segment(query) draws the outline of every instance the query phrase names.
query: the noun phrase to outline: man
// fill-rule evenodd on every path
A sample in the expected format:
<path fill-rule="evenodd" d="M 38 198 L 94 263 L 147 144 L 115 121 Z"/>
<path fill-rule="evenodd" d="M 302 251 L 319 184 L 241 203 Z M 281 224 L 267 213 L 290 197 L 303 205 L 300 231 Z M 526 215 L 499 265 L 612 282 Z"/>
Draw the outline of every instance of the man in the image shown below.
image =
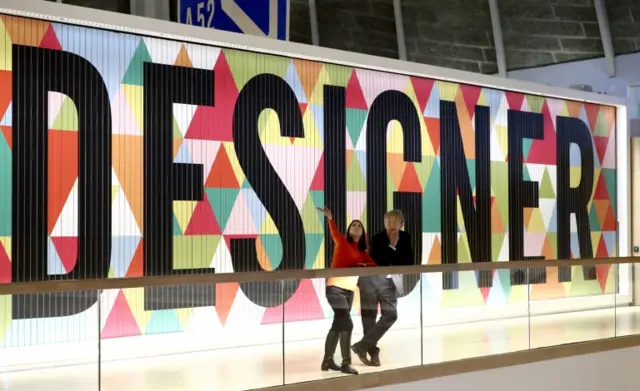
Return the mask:
<path fill-rule="evenodd" d="M 402 281 L 389 275 L 385 276 L 361 276 L 358 282 L 360 292 L 361 314 L 364 334 L 363 339 L 352 346 L 352 350 L 365 365 L 380 366 L 378 342 L 397 320 L 397 303 L 398 289 L 403 289 L 395 283 Z M 401 231 L 405 219 L 401 211 L 393 210 L 386 213 L 384 217 L 385 230 L 375 235 L 371 241 L 371 256 L 378 266 L 413 265 L 413 253 L 410 236 L 407 232 Z M 378 304 L 381 308 L 381 316 L 376 323 Z"/>

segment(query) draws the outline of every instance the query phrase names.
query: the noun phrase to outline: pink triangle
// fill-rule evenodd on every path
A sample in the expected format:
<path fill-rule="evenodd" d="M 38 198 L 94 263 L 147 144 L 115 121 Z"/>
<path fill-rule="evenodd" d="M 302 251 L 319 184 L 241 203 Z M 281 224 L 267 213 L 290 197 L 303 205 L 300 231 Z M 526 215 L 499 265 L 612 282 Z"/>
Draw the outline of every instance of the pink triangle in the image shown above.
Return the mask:
<path fill-rule="evenodd" d="M 213 212 L 209 202 L 205 195 L 205 200 L 198 202 L 191 219 L 188 224 L 187 228 L 184 233 L 185 236 L 190 235 L 220 235 L 221 231 Z"/>
<path fill-rule="evenodd" d="M 223 52 L 221 52 L 214 68 L 214 88 L 215 106 L 211 107 L 207 106 L 201 106 L 197 109 L 193 119 L 185 135 L 186 138 L 206 140 L 233 141 L 233 117 L 234 109 L 239 93 L 232 74 Z"/>
<path fill-rule="evenodd" d="M 226 235 L 258 235 L 260 227 L 256 227 L 255 223 L 247 204 L 244 193 L 241 191 L 238 196 L 230 214 L 224 233 Z"/>
<path fill-rule="evenodd" d="M 69 273 L 74 269 L 77 263 L 78 255 L 78 237 L 50 237 L 56 249 L 66 272 Z"/>
<path fill-rule="evenodd" d="M 520 93 L 510 92 L 506 92 L 506 97 L 509 108 L 513 110 L 520 110 L 522 107 L 523 102 L 525 98 L 525 95 Z"/>
<path fill-rule="evenodd" d="M 484 287 L 480 288 L 480 289 L 483 296 L 484 302 L 486 305 L 490 292 L 491 288 L 485 287 Z"/>
<path fill-rule="evenodd" d="M 324 319 L 324 313 L 317 294 L 314 288 L 311 280 L 302 280 L 299 287 L 294 294 L 284 305 L 284 322 L 293 322 L 315 320 Z M 283 305 L 277 307 L 267 308 L 264 314 L 261 324 L 269 324 L 282 323 L 283 313 Z"/>
<path fill-rule="evenodd" d="M 139 327 L 132 313 L 123 291 L 120 291 L 112 308 L 109 314 L 101 335 L 103 339 L 142 335 L 141 334 Z"/>
<path fill-rule="evenodd" d="M 141 135 L 142 133 L 139 128 L 137 120 L 127 99 L 123 88 L 120 87 L 111 106 L 112 110 L 112 122 L 113 134 L 130 135 Z"/>
<path fill-rule="evenodd" d="M 346 88 L 346 106 L 347 108 L 368 110 L 366 101 L 355 71 L 352 71 L 351 77 Z"/>
<path fill-rule="evenodd" d="M 323 154 L 320 159 L 316 172 L 311 184 L 310 189 L 312 191 L 323 191 L 324 189 L 324 154 Z"/>
<path fill-rule="evenodd" d="M 40 43 L 40 48 L 55 50 L 61 51 L 62 49 L 61 45 L 56 35 L 54 30 L 53 25 L 49 25 L 49 26 Z"/>
<path fill-rule="evenodd" d="M 534 139 L 532 142 L 530 152 L 525 162 L 537 164 L 554 165 L 556 164 L 556 133 L 548 105 L 545 103 L 542 110 L 544 131 L 543 138 L 542 140 Z"/>
<path fill-rule="evenodd" d="M 415 77 L 411 77 L 410 79 L 413 85 L 414 89 L 420 108 L 421 112 L 424 112 L 430 96 L 434 83 L 434 79 L 419 78 Z"/>
<path fill-rule="evenodd" d="M 0 241 L 0 284 L 8 283 L 12 283 L 12 271 L 11 262 L 7 253 L 4 247 Z"/>

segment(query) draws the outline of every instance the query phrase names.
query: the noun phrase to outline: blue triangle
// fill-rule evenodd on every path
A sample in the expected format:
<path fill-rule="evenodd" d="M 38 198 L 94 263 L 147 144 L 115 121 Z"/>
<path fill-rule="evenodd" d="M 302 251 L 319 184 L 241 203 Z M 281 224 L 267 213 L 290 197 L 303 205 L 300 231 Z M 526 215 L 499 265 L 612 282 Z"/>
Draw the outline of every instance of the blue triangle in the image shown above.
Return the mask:
<path fill-rule="evenodd" d="M 440 95 L 437 83 L 434 83 L 432 90 L 423 114 L 424 117 L 433 118 L 440 118 Z"/>
<path fill-rule="evenodd" d="M 134 236 L 117 236 L 112 238 L 111 261 L 111 265 L 117 278 L 125 277 L 141 238 Z"/>
<path fill-rule="evenodd" d="M 484 88 L 482 91 L 482 93 L 484 96 L 490 109 L 490 115 L 493 123 L 495 121 L 499 111 L 503 96 L 504 96 L 504 92 L 496 90 Z"/>
<path fill-rule="evenodd" d="M 0 122 L 1 127 L 2 126 L 12 126 L 12 102 L 10 102 L 6 111 L 4 114 L 4 116 Z"/>
<path fill-rule="evenodd" d="M 157 311 L 152 311 L 150 320 L 146 328 L 145 334 L 161 334 L 179 332 L 184 331 L 177 315 L 177 310 L 155 310 Z"/>
<path fill-rule="evenodd" d="M 614 257 L 617 256 L 617 251 L 613 250 L 617 250 L 616 247 L 617 233 L 614 231 L 603 231 L 602 235 L 605 241 L 606 246 L 610 257 Z"/>
<path fill-rule="evenodd" d="M 284 79 L 293 90 L 299 103 L 307 103 L 308 101 L 302 84 L 300 80 L 295 66 L 293 61 L 291 61 L 289 66 L 285 74 Z"/>
<path fill-rule="evenodd" d="M 193 163 L 192 157 L 191 157 L 189 149 L 189 143 L 187 142 L 183 142 L 180 146 L 177 155 L 174 160 L 175 163 L 180 163 L 189 164 Z"/>
<path fill-rule="evenodd" d="M 266 217 L 267 213 L 262 203 L 258 198 L 254 191 L 250 189 L 248 190 L 243 189 L 242 191 L 244 195 L 247 207 L 257 228 L 260 229 L 262 226 Z"/>
<path fill-rule="evenodd" d="M 310 104 L 307 110 L 311 110 L 315 121 L 317 129 L 319 133 L 321 140 L 324 140 L 324 105 L 316 104 Z"/>
<path fill-rule="evenodd" d="M 63 275 L 67 274 L 67 273 L 59 256 L 54 244 L 50 237 L 47 240 L 48 253 L 47 256 L 47 275 Z"/>

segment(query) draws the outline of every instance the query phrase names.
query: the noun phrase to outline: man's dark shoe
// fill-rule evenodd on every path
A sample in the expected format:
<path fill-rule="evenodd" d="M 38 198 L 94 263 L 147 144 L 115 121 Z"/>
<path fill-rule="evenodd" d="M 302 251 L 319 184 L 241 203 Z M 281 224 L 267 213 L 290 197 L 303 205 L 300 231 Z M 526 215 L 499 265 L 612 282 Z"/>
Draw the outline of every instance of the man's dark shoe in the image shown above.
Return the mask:
<path fill-rule="evenodd" d="M 362 363 L 368 366 L 372 366 L 371 362 L 367 356 L 367 351 L 361 347 L 358 343 L 355 343 L 351 348 L 351 349 L 358 357 Z"/>
<path fill-rule="evenodd" d="M 321 370 L 323 371 L 327 371 L 331 370 L 336 371 L 340 371 L 341 367 L 335 363 L 335 362 L 332 357 L 331 359 L 324 359 L 321 365 Z"/>
<path fill-rule="evenodd" d="M 358 371 L 355 369 L 349 364 L 343 363 L 340 370 L 342 373 L 354 375 L 358 375 Z"/>
<path fill-rule="evenodd" d="M 379 355 L 380 351 L 380 349 L 376 347 L 372 348 L 368 351 L 370 357 L 371 366 L 373 366 L 377 367 L 381 366 Z"/>

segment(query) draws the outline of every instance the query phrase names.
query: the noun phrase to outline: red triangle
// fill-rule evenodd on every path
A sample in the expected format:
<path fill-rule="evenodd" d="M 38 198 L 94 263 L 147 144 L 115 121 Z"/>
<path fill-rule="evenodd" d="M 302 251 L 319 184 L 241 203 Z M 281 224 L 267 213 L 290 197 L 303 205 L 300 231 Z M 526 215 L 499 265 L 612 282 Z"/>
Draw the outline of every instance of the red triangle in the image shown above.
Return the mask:
<path fill-rule="evenodd" d="M 419 180 L 417 174 L 414 163 L 407 163 L 407 165 L 402 178 L 399 186 L 397 191 L 404 192 L 410 192 L 421 193 L 423 190 Z"/>
<path fill-rule="evenodd" d="M 308 105 L 308 103 L 298 103 L 300 108 L 301 113 L 303 116 L 306 112 Z"/>
<path fill-rule="evenodd" d="M 52 232 L 78 176 L 78 132 L 49 130 L 48 139 L 48 233 Z"/>
<path fill-rule="evenodd" d="M 414 89 L 419 105 L 421 112 L 424 112 L 433 88 L 434 83 L 434 79 L 419 78 L 415 77 L 411 77 L 410 79 L 413 85 Z"/>
<path fill-rule="evenodd" d="M 12 283 L 12 269 L 11 262 L 7 253 L 2 243 L 0 241 L 0 284 L 8 283 Z"/>
<path fill-rule="evenodd" d="M 240 188 L 234 172 L 225 147 L 222 145 L 219 149 L 218 153 L 212 167 L 209 175 L 205 184 L 205 187 L 212 188 Z"/>
<path fill-rule="evenodd" d="M 40 43 L 40 48 L 55 50 L 61 51 L 62 49 L 61 45 L 56 35 L 54 30 L 53 25 L 50 25 L 47 30 L 42 39 Z"/>
<path fill-rule="evenodd" d="M 0 120 L 2 120 L 12 100 L 12 71 L 0 71 L 0 86 L 3 86 L 0 89 Z"/>
<path fill-rule="evenodd" d="M 132 260 L 126 273 L 126 278 L 135 277 L 141 277 L 144 275 L 143 262 L 143 253 L 144 249 L 143 242 L 144 239 L 140 239 L 140 241 L 135 252 Z"/>
<path fill-rule="evenodd" d="M 482 287 L 480 288 L 484 301 L 485 305 L 486 304 L 490 293 L 491 288 L 487 287 Z"/>
<path fill-rule="evenodd" d="M 603 293 L 604 292 L 606 291 L 606 285 L 608 277 L 609 272 L 611 265 L 596 265 L 596 273 L 599 284 Z M 602 258 L 606 258 L 609 256 L 607 255 L 606 255 Z M 599 253 L 599 248 L 598 251 Z"/>
<path fill-rule="evenodd" d="M 223 53 L 221 51 L 214 69 L 214 86 L 215 106 L 199 106 L 195 112 L 194 117 L 185 134 L 185 138 L 192 139 L 226 141 L 233 141 L 233 114 L 238 95 L 238 91 L 233 76 Z"/>
<path fill-rule="evenodd" d="M 617 229 L 617 225 L 615 217 L 611 205 L 609 205 L 606 217 L 604 222 L 601 227 L 603 232 L 604 231 L 616 231 Z"/>
<path fill-rule="evenodd" d="M 224 283 L 222 284 L 216 284 L 216 303 L 215 308 L 221 323 L 224 327 L 229 314 L 236 296 L 239 289 L 239 283 Z"/>
<path fill-rule="evenodd" d="M 74 269 L 77 263 L 78 255 L 78 237 L 50 237 L 57 251 L 61 261 L 64 267 L 66 272 L 69 273 Z"/>
<path fill-rule="evenodd" d="M 315 191 L 323 191 L 324 189 L 324 152 L 322 155 L 315 174 L 310 187 L 310 190 Z"/>
<path fill-rule="evenodd" d="M 0 128 L 2 131 L 9 147 L 12 151 L 12 128 L 9 126 L 0 126 Z"/>
<path fill-rule="evenodd" d="M 221 231 L 213 212 L 210 204 L 205 195 L 205 200 L 198 202 L 191 219 L 188 224 L 187 228 L 184 233 L 185 236 L 190 235 L 220 235 Z"/>
<path fill-rule="evenodd" d="M 440 118 L 432 118 L 424 117 L 425 122 L 430 139 L 433 146 L 434 152 L 437 156 L 439 154 L 440 146 Z"/>
<path fill-rule="evenodd" d="M 472 118 L 475 112 L 475 107 L 477 103 L 482 90 L 480 87 L 462 84 L 459 86 L 462 93 L 464 101 L 469 114 L 470 118 Z"/>
<path fill-rule="evenodd" d="M 131 311 L 123 291 L 120 291 L 112 308 L 109 314 L 101 335 L 103 339 L 142 335 L 141 334 L 139 327 Z"/>
<path fill-rule="evenodd" d="M 528 156 L 525 162 L 537 164 L 554 165 L 556 164 L 556 154 L 552 151 L 556 151 L 556 132 L 553 123 L 551 114 L 546 102 L 542 109 L 544 132 L 542 141 L 537 139 L 532 140 L 531 148 Z"/>
<path fill-rule="evenodd" d="M 525 98 L 525 95 L 520 93 L 510 92 L 506 92 L 506 97 L 509 108 L 515 110 L 520 110 L 522 107 L 523 102 Z"/>
<path fill-rule="evenodd" d="M 594 104 L 588 103 L 587 102 L 584 106 L 589 122 L 590 128 L 592 132 L 594 131 L 597 123 L 598 115 L 600 111 L 600 106 Z"/>
<path fill-rule="evenodd" d="M 598 179 L 596 185 L 595 191 L 593 197 L 594 200 L 609 200 L 609 196 L 605 181 L 604 176 L 605 175 L 601 174 Z"/>
<path fill-rule="evenodd" d="M 599 160 L 599 161 L 601 165 L 604 160 L 604 159 L 610 138 L 608 137 L 596 136 L 592 136 L 593 140 Z"/>
<path fill-rule="evenodd" d="M 351 77 L 346 88 L 346 108 L 367 110 L 368 109 L 366 101 L 362 90 L 360 84 L 358 80 L 356 70 L 352 71 Z"/>
<path fill-rule="evenodd" d="M 311 280 L 302 280 L 299 287 L 294 294 L 284 305 L 284 322 L 292 322 L 325 319 L 323 310 Z M 282 323 L 283 317 L 283 305 L 277 307 L 267 308 L 264 314 L 261 324 L 271 324 Z"/>

